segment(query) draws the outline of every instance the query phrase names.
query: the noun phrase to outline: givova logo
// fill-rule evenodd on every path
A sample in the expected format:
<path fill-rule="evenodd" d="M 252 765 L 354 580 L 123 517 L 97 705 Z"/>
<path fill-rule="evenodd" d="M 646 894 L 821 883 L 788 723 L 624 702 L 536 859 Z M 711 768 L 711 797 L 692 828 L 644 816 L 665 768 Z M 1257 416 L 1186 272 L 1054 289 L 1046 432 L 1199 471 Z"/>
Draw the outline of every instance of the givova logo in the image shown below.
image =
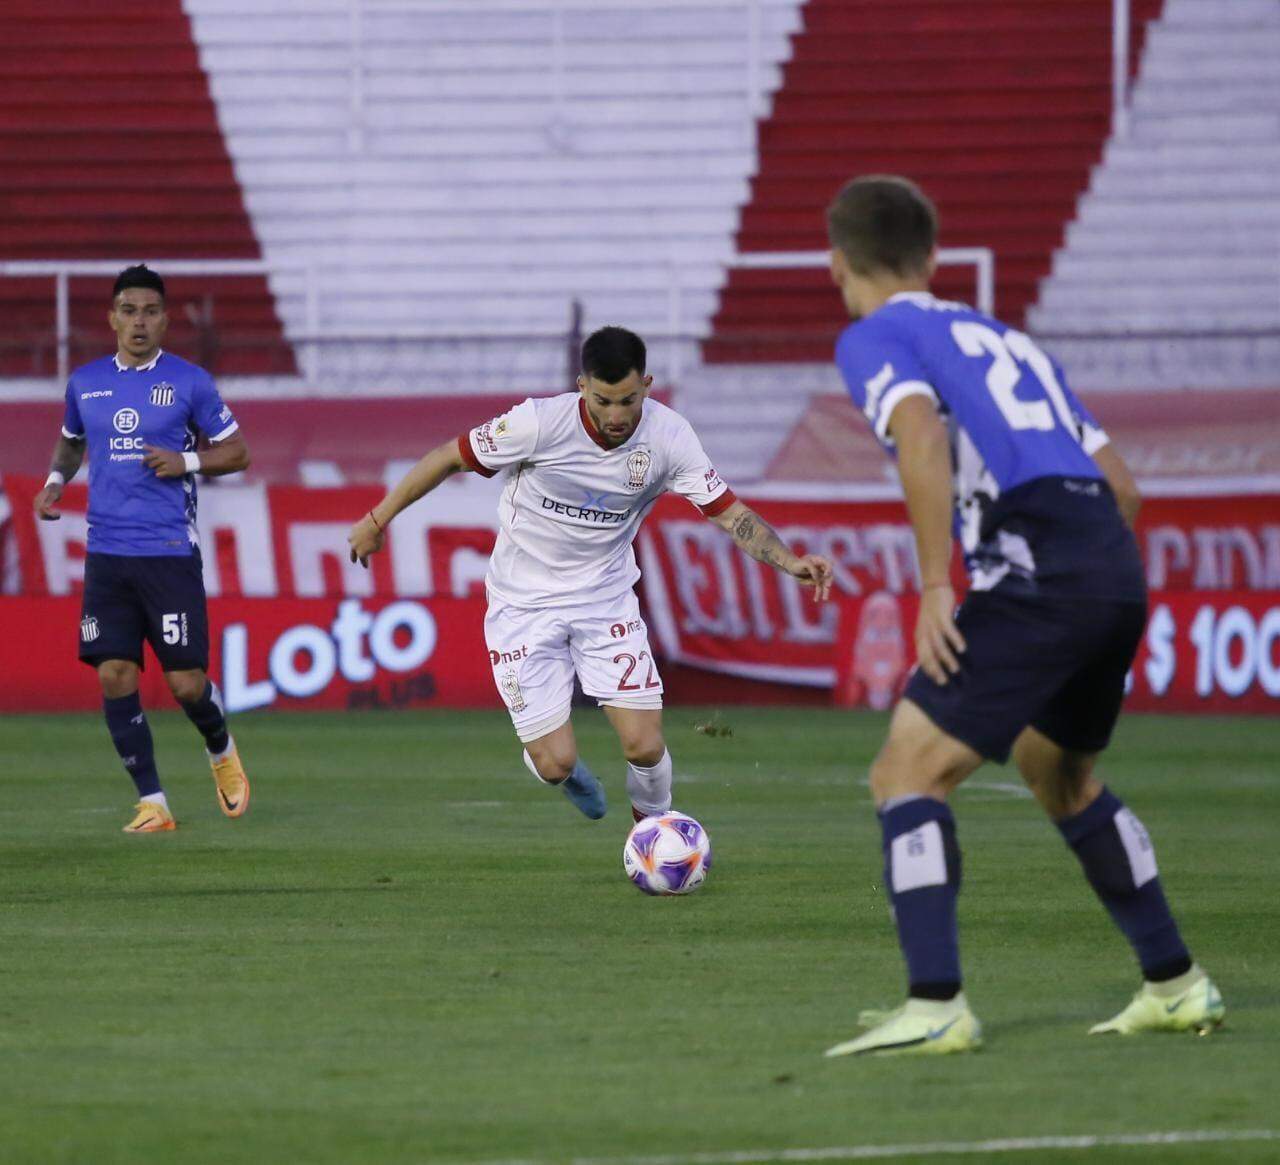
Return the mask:
<path fill-rule="evenodd" d="M 133 432 L 137 429 L 140 422 L 139 414 L 135 408 L 127 407 L 117 411 L 113 418 L 113 424 L 118 433 L 128 434 Z"/>
<path fill-rule="evenodd" d="M 86 616 L 81 620 L 80 629 L 80 636 L 82 641 L 86 643 L 95 641 L 100 636 L 100 629 L 99 624 L 96 618 L 91 616 Z"/>

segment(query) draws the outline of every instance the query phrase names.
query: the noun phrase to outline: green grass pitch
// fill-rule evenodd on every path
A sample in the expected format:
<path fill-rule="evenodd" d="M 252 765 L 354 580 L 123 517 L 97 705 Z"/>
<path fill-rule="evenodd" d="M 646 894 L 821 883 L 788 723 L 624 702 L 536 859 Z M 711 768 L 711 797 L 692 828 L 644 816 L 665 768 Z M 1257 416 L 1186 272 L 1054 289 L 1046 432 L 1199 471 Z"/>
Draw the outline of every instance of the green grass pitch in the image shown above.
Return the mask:
<path fill-rule="evenodd" d="M 1063 1135 L 1280 1128 L 1280 926 L 1276 891 L 1280 866 L 1280 722 L 1129 717 L 1122 723 L 1104 773 L 1152 830 L 1168 893 L 1191 946 L 1225 992 L 1228 1029 L 1210 1038 L 1086 1039 L 1086 1026 L 1120 1008 L 1138 983 L 1129 955 L 1056 834 L 1006 769 L 985 768 L 954 799 L 966 864 L 960 921 L 970 1000 L 987 1028 L 981 1054 L 933 1060 L 823 1061 L 822 1048 L 852 1034 L 859 1007 L 898 1002 L 904 984 L 880 882 L 879 838 L 863 777 L 885 725 L 883 717 L 818 710 L 730 710 L 728 738 L 696 733 L 705 710 L 672 709 L 666 721 L 678 779 L 676 804 L 709 827 L 716 858 L 705 888 L 687 899 L 646 899 L 623 879 L 619 852 L 629 821 L 616 745 L 597 712 L 575 714 L 583 753 L 609 787 L 610 816 L 591 824 L 527 775 L 501 713 L 246 715 L 233 724 L 253 781 L 253 807 L 242 821 L 221 818 L 194 730 L 176 713 L 152 714 L 159 761 L 181 827 L 174 835 L 124 837 L 132 793 L 98 717 L 8 717 L 0 722 L 0 1159 L 6 1162 L 558 1162 L 580 1157 L 613 1159 Z M 1104 1150 L 1083 1156 L 1136 1160 L 1276 1160 L 1280 1142 Z M 1001 1158 L 1079 1161 L 1078 1151 Z"/>

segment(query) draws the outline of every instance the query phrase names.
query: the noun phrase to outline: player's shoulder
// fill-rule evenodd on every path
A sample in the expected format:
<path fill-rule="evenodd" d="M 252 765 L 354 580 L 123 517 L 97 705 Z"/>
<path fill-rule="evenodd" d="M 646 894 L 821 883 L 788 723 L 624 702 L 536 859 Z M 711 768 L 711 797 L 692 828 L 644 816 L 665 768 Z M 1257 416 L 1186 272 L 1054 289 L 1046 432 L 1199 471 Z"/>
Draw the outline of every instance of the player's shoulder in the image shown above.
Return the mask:
<path fill-rule="evenodd" d="M 179 378 L 188 384 L 213 384 L 213 377 L 204 367 L 167 351 L 162 351 L 156 362 L 154 370 L 158 374 Z"/>
<path fill-rule="evenodd" d="M 690 440 L 697 440 L 697 435 L 692 423 L 680 413 L 664 403 L 649 397 L 644 404 L 644 414 L 647 428 L 653 439 L 664 445 L 677 445 Z"/>
<path fill-rule="evenodd" d="M 73 385 L 90 379 L 94 379 L 115 370 L 114 356 L 108 355 L 83 364 L 73 369 L 69 376 L 69 383 Z"/>

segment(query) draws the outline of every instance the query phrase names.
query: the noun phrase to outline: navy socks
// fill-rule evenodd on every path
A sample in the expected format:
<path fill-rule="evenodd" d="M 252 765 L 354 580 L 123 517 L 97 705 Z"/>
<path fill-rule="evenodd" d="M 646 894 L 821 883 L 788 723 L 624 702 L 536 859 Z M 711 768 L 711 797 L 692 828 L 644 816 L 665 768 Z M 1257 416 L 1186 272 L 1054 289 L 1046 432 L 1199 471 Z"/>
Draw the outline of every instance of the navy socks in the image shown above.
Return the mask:
<path fill-rule="evenodd" d="M 135 692 L 130 695 L 116 698 L 103 697 L 103 705 L 106 721 L 113 743 L 136 787 L 139 797 L 161 793 L 161 787 L 155 763 L 152 736 L 142 710 L 139 694 Z"/>
<path fill-rule="evenodd" d="M 1147 981 L 1158 982 L 1177 977 L 1190 969 L 1192 963 L 1161 889 L 1152 842 L 1138 818 L 1113 794 L 1105 788 L 1099 797 L 1083 811 L 1056 823 L 1065 840 L 1075 852 L 1091 885 L 1132 947 Z"/>
<path fill-rule="evenodd" d="M 229 736 L 220 693 L 213 681 L 207 681 L 205 690 L 196 702 L 180 704 L 187 716 L 204 737 L 208 751 L 215 755 L 224 752 L 228 746 Z"/>
<path fill-rule="evenodd" d="M 877 812 L 882 826 L 886 886 L 893 909 L 902 951 L 907 964 L 910 996 L 917 998 L 948 1000 L 961 989 L 956 906 L 961 880 L 961 863 L 953 815 L 945 803 L 923 796 L 891 799 Z"/>

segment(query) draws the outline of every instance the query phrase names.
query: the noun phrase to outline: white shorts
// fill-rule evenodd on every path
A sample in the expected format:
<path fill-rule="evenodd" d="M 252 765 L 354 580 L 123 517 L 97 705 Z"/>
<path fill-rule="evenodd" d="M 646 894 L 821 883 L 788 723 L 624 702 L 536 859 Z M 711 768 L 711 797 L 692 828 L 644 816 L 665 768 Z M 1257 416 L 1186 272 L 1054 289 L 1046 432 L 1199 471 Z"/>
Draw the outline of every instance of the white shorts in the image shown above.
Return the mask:
<path fill-rule="evenodd" d="M 543 609 L 517 608 L 491 598 L 483 625 L 496 687 L 508 707 L 518 738 L 527 743 L 555 730 L 569 720 L 575 672 L 585 693 L 603 705 L 660 710 L 663 685 L 649 647 L 647 632 L 634 591 L 607 604 Z"/>

